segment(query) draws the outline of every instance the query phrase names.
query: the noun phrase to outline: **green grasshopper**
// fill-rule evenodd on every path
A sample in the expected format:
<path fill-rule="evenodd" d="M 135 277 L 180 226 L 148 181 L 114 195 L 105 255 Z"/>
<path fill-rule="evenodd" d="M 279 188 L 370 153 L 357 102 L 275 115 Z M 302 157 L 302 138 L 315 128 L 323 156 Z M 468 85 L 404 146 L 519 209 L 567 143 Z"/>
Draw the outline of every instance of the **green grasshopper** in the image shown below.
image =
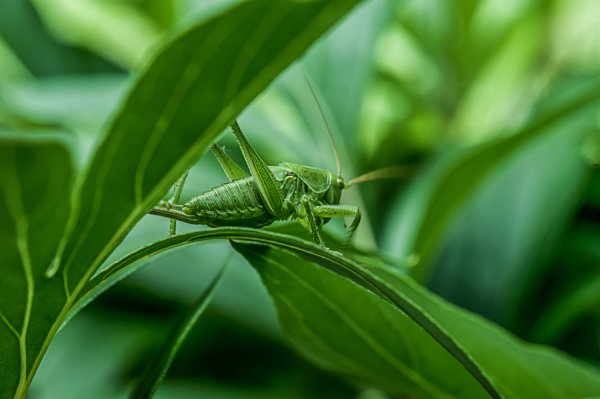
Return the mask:
<path fill-rule="evenodd" d="M 152 209 L 150 213 L 192 224 L 200 224 L 212 227 L 227 226 L 263 227 L 279 220 L 297 219 L 310 232 L 315 243 L 324 245 L 318 230 L 333 217 L 354 217 L 348 229 L 350 237 L 359 225 L 362 216 L 357 206 L 340 204 L 342 190 L 352 185 L 352 182 L 345 182 L 342 177 L 327 170 L 285 162 L 275 166 L 268 167 L 244 136 L 238 124 L 234 122 L 231 127 L 251 174 L 250 176 L 215 143 L 211 149 L 230 181 L 195 197 L 181 205 L 170 202 L 163 202 Z M 176 191 L 180 190 L 182 182 L 177 185 Z"/>
<path fill-rule="evenodd" d="M 334 151 L 337 167 L 337 174 L 324 169 L 284 162 L 276 166 L 267 166 L 245 137 L 236 121 L 230 126 L 241 150 L 245 161 L 250 171 L 250 176 L 216 144 L 210 148 L 230 181 L 195 197 L 183 204 L 177 204 L 187 174 L 182 177 L 175 186 L 175 195 L 168 201 L 163 201 L 151 210 L 151 214 L 171 218 L 170 235 L 175 234 L 175 221 L 217 227 L 222 226 L 263 227 L 279 220 L 297 219 L 310 233 L 315 243 L 324 246 L 318 230 L 333 217 L 353 217 L 352 221 L 348 228 L 349 241 L 361 221 L 361 213 L 357 206 L 340 204 L 342 191 L 355 184 L 381 178 L 395 178 L 404 176 L 404 172 L 394 167 L 377 170 L 353 179 L 347 182 L 342 178 L 339 158 L 335 147 L 332 134 L 322 109 L 310 84 L 307 80 L 311 92 L 316 101 L 325 122 Z"/>

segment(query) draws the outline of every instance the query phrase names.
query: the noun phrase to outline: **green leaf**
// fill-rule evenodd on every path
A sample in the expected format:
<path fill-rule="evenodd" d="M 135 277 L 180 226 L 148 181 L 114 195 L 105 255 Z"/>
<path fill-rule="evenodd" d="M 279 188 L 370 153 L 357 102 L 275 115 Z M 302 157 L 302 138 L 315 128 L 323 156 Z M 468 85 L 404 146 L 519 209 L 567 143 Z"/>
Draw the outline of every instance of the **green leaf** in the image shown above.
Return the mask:
<path fill-rule="evenodd" d="M 11 372 L 10 379 L 2 379 L 0 397 L 14 396 L 16 387 L 20 383 L 17 395 L 22 398 L 48 345 L 79 296 L 86 283 L 139 219 L 159 200 L 180 175 L 197 160 L 230 122 L 286 67 L 303 53 L 313 41 L 348 11 L 357 2 L 353 0 L 329 2 L 283 3 L 263 0 L 244 3 L 200 25 L 193 26 L 175 37 L 163 47 L 136 79 L 131 90 L 115 115 L 84 174 L 78 182 L 76 192 L 71 196 L 73 209 L 58 251 L 45 243 L 39 246 L 40 252 L 49 258 L 35 266 L 48 271 L 49 281 L 41 277 L 36 289 L 31 321 L 25 328 L 31 338 L 27 343 L 28 361 L 26 371 L 16 375 L 11 371 L 18 368 L 14 362 L 1 365 Z M 35 199 L 43 195 L 34 190 L 46 184 L 38 176 L 46 176 L 55 165 L 43 166 L 38 162 L 36 172 L 17 176 L 3 183 L 7 192 L 14 192 L 15 181 L 19 181 L 26 192 L 33 191 Z M 44 214 L 36 217 L 48 223 L 68 211 L 70 186 L 65 181 L 58 185 L 65 193 L 62 205 L 44 209 Z M 56 222 L 54 231 L 42 230 L 52 243 L 62 237 L 62 225 Z M 13 337 L 3 342 L 6 346 L 4 353 L 18 353 L 18 343 Z M 5 267 L 20 269 L 20 258 L 15 256 Z M 17 287 L 11 287 L 10 298 L 22 298 L 16 293 Z M 50 260 L 57 252 L 56 261 L 49 267 Z M 17 234 L 15 228 L 9 226 L 5 230 Z M 24 304 L 17 304 L 15 309 L 23 311 Z M 14 213 L 18 207 L 11 205 L 10 212 Z M 11 271 L 10 275 L 19 276 L 18 271 Z M 12 252 L 18 252 L 13 242 Z"/>
<path fill-rule="evenodd" d="M 410 251 L 418 256 L 421 260 L 414 269 L 413 276 L 419 281 L 426 281 L 430 276 L 430 265 L 440 248 L 440 242 L 449 224 L 474 193 L 482 184 L 492 171 L 520 150 L 542 135 L 554 132 L 553 126 L 581 113 L 589 110 L 600 102 L 600 79 L 594 78 L 574 84 L 569 92 L 563 93 L 559 92 L 557 98 L 553 98 L 540 105 L 537 116 L 523 128 L 508 137 L 495 140 L 472 149 L 451 162 L 436 180 L 430 192 L 420 201 L 428 201 L 424 214 L 416 221 L 414 241 L 409 240 Z M 387 227 L 385 248 L 396 253 L 398 248 L 397 237 L 401 235 L 397 216 L 391 216 L 392 221 Z"/>
<path fill-rule="evenodd" d="M 352 280 L 331 272 L 321 259 L 310 261 L 290 252 L 272 248 L 235 245 L 236 247 L 258 271 L 274 302 L 285 334 L 309 359 L 322 367 L 349 377 L 363 384 L 377 387 L 400 397 L 429 398 L 460 398 L 502 397 L 490 381 L 490 377 L 475 364 L 463 350 L 454 358 L 449 352 L 450 348 L 445 348 L 437 342 L 436 337 L 450 346 L 458 347 L 455 339 L 440 329 L 438 323 L 420 309 L 420 305 L 406 295 L 393 293 L 394 298 L 401 298 L 402 304 L 394 303 L 387 293 L 379 292 L 375 294 L 366 288 L 372 284 L 376 292 L 383 286 L 381 281 L 361 273 L 363 282 Z M 488 393 L 468 371 L 468 367 L 474 367 L 473 373 L 487 385 Z M 349 262 L 336 259 L 336 264 L 360 270 L 358 265 L 347 266 Z M 404 307 L 408 313 L 401 312 Z"/>
<path fill-rule="evenodd" d="M 598 395 L 600 391 L 600 374 L 553 350 L 522 343 L 503 330 L 484 320 L 445 302 L 431 294 L 407 277 L 380 267 L 364 266 L 306 241 L 293 237 L 261 230 L 238 228 L 218 228 L 176 236 L 153 244 L 130 254 L 92 280 L 99 288 L 121 278 L 145 263 L 152 256 L 181 246 L 213 239 L 230 239 L 260 274 L 276 304 L 284 329 L 290 338 L 309 357 L 320 365 L 384 389 L 416 397 L 485 397 L 482 384 L 487 386 L 489 394 L 495 397 L 545 397 L 568 398 Z M 364 263 L 379 263 L 364 257 Z"/>
<path fill-rule="evenodd" d="M 444 349 L 446 355 L 449 359 L 456 358 L 469 373 L 494 397 L 499 397 L 486 376 L 455 341 L 436 322 L 420 311 L 419 307 L 408 298 L 390 290 L 380 281 L 370 278 L 358 264 L 342 257 L 338 254 L 309 242 L 293 237 L 261 230 L 241 228 L 218 228 L 199 232 L 179 235 L 153 244 L 134 252 L 117 262 L 110 268 L 104 271 L 88 284 L 87 295 L 82 298 L 80 303 L 86 303 L 92 297 L 121 279 L 139 267 L 137 263 L 154 255 L 179 246 L 211 239 L 229 239 L 239 241 L 248 241 L 256 243 L 263 243 L 289 249 L 308 258 L 364 287 L 375 291 L 399 310 L 403 311 L 421 327 L 426 330 L 431 340 L 437 341 Z"/>
<path fill-rule="evenodd" d="M 516 398 L 521 397 L 546 397 L 563 398 L 586 397 L 600 394 L 600 375 L 590 367 L 585 367 L 553 350 L 522 343 L 504 331 L 481 318 L 470 314 L 437 298 L 405 276 L 388 269 L 365 266 L 360 275 L 370 287 L 353 279 L 360 287 L 332 273 L 315 251 L 309 260 L 306 255 L 299 257 L 279 249 L 236 245 L 259 272 L 276 304 L 284 329 L 290 338 L 314 361 L 344 374 L 411 397 L 482 397 L 483 393 L 464 372 L 465 363 L 459 364 L 438 351 L 438 343 L 424 339 L 424 332 L 433 336 L 437 333 L 420 324 L 424 331 L 414 325 L 420 322 L 402 307 L 409 319 L 396 309 L 392 311 L 390 304 L 394 298 L 401 297 L 413 304 L 422 316 L 434 321 L 466 354 L 469 358 L 491 382 L 495 390 L 488 393 L 496 397 Z M 352 267 L 347 260 L 337 258 L 336 263 Z M 377 298 L 363 288 L 377 294 Z M 295 247 L 290 249 L 300 255 Z"/>
<path fill-rule="evenodd" d="M 0 365 L 0 397 L 9 397 L 14 393 L 23 398 L 27 391 L 26 377 L 31 372 L 37 352 L 33 349 L 40 344 L 39 323 L 38 318 L 52 307 L 48 301 L 60 301 L 64 294 L 62 284 L 57 281 L 52 282 L 45 279 L 45 271 L 52 260 L 68 218 L 69 200 L 73 177 L 73 168 L 66 148 L 59 142 L 49 137 L 37 135 L 31 136 L 21 133 L 17 136 L 0 135 L 0 276 L 0 351 L 2 358 Z"/>
<path fill-rule="evenodd" d="M 197 321 L 211 301 L 223 278 L 227 265 L 225 265 L 215 277 L 196 302 L 184 319 L 173 328 L 167 340 L 156 355 L 154 359 L 149 363 L 143 375 L 130 396 L 132 398 L 147 398 L 152 397 L 161 382 L 165 376 L 172 362 L 180 347 Z"/>

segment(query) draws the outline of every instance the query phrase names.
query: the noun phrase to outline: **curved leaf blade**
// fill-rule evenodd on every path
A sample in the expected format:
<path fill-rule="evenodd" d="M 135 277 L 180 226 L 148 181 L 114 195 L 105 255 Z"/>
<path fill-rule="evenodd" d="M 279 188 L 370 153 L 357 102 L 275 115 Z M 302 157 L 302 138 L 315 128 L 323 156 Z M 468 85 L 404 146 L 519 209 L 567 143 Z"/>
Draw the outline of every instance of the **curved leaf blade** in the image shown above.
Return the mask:
<path fill-rule="evenodd" d="M 100 274 L 88 284 L 87 294 L 82 297 L 80 304 L 85 304 L 99 293 L 135 270 L 136 263 L 149 258 L 154 255 L 179 246 L 211 239 L 228 239 L 242 242 L 261 243 L 290 250 L 303 257 L 309 262 L 315 263 L 344 277 L 364 288 L 374 292 L 410 318 L 463 366 L 488 392 L 493 397 L 500 397 L 487 376 L 461 347 L 453 337 L 449 336 L 438 323 L 420 310 L 419 306 L 408 297 L 389 289 L 386 285 L 366 273 L 363 267 L 352 261 L 312 243 L 290 236 L 261 230 L 242 228 L 217 228 L 198 232 L 180 235 L 155 243 L 132 253 L 117 262 L 111 267 Z M 243 250 L 243 245 L 236 245 L 237 250 Z M 246 256 L 249 251 L 241 251 Z"/>
<path fill-rule="evenodd" d="M 566 398 L 600 395 L 600 374 L 553 350 L 523 343 L 493 324 L 447 303 L 431 294 L 407 277 L 380 267 L 359 264 L 298 238 L 260 230 L 240 228 L 217 228 L 176 236 L 153 244 L 128 255 L 92 280 L 88 286 L 90 295 L 133 271 L 153 256 L 181 246 L 213 239 L 235 240 L 235 247 L 246 256 L 261 275 L 276 303 L 285 329 L 290 333 L 290 337 L 322 365 L 353 376 L 360 370 L 360 378 L 374 385 L 397 392 L 401 381 L 408 384 L 402 388 L 419 397 L 480 397 L 484 395 L 482 378 L 488 381 L 488 394 L 493 397 L 519 397 L 523 391 L 531 397 L 547 397 Z M 389 363 L 381 373 L 382 365 L 372 358 L 352 357 L 354 349 L 347 344 L 342 355 L 330 348 L 336 348 L 341 335 L 338 324 L 321 320 L 323 307 L 347 313 L 337 318 L 356 325 L 350 326 L 370 342 L 384 358 L 378 360 L 383 364 L 391 360 L 396 371 L 413 367 L 418 375 L 404 378 L 390 372 Z M 298 319 L 320 333 L 318 345 L 304 346 L 306 341 L 299 329 Z M 372 327 L 357 321 L 371 316 Z M 531 384 L 532 380 L 540 382 L 540 377 L 553 383 Z M 435 382 L 433 386 L 420 385 L 424 379 Z M 443 373 L 443 382 L 436 385 L 438 373 Z M 365 370 L 361 368 L 363 361 L 372 368 Z M 411 339 L 401 334 L 410 331 Z M 477 367 L 475 372 L 465 369 Z M 452 372 L 453 379 L 445 378 Z M 406 362 L 404 367 L 397 362 Z M 365 256 L 363 262 L 370 263 Z"/>

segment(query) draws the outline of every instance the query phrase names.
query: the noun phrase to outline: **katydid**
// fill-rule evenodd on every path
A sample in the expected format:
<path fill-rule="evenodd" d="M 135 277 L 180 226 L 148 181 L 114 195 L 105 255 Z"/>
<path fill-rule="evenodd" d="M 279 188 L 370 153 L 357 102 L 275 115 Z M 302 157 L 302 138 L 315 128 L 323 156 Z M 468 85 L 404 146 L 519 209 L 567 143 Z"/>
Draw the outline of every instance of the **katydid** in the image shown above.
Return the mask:
<path fill-rule="evenodd" d="M 343 179 L 327 170 L 290 163 L 282 163 L 277 166 L 269 167 L 256 152 L 243 134 L 235 121 L 231 126 L 251 174 L 247 175 L 218 145 L 213 145 L 212 150 L 217 159 L 231 181 L 193 198 L 184 204 L 180 205 L 170 202 L 160 204 L 151 210 L 152 214 L 169 217 L 186 223 L 207 225 L 211 227 L 228 226 L 263 227 L 278 220 L 297 219 L 308 229 L 316 243 L 323 244 L 318 231 L 331 217 L 342 216 L 353 216 L 349 232 L 353 233 L 360 221 L 360 212 L 356 206 L 339 205 L 342 190 L 346 187 Z"/>
<path fill-rule="evenodd" d="M 361 213 L 356 205 L 340 205 L 342 191 L 353 184 L 377 178 L 392 177 L 391 169 L 375 171 L 346 182 L 340 175 L 339 162 L 337 175 L 325 169 L 284 162 L 276 166 L 267 166 L 244 136 L 236 121 L 231 126 L 251 175 L 248 174 L 215 143 L 211 149 L 230 181 L 195 197 L 183 204 L 176 204 L 182 181 L 176 186 L 175 201 L 162 202 L 151 210 L 151 214 L 162 216 L 192 224 L 200 224 L 212 227 L 225 226 L 263 227 L 279 220 L 297 219 L 310 233 L 315 243 L 324 245 L 319 233 L 320 228 L 334 217 L 353 217 L 348 230 L 350 238 L 360 223 Z M 172 226 L 171 234 L 175 233 Z"/>
<path fill-rule="evenodd" d="M 176 183 L 174 196 L 167 202 L 162 202 L 151 210 L 151 214 L 171 218 L 170 235 L 175 234 L 175 220 L 193 224 L 200 224 L 212 227 L 226 226 L 263 227 L 279 220 L 297 219 L 310 233 L 315 243 L 324 245 L 319 233 L 320 228 L 334 217 L 353 217 L 348 230 L 349 241 L 361 221 L 361 213 L 357 206 L 340 204 L 342 190 L 358 183 L 383 178 L 397 178 L 406 176 L 406 169 L 399 167 L 386 168 L 370 172 L 346 182 L 341 176 L 341 168 L 331 129 L 315 93 L 305 74 L 306 82 L 324 120 L 335 156 L 337 169 L 336 174 L 324 169 L 284 162 L 276 166 L 267 166 L 245 137 L 236 120 L 230 126 L 241 150 L 245 161 L 250 171 L 250 176 L 216 144 L 210 148 L 230 181 L 195 197 L 181 205 L 177 204 L 187 173 Z"/>

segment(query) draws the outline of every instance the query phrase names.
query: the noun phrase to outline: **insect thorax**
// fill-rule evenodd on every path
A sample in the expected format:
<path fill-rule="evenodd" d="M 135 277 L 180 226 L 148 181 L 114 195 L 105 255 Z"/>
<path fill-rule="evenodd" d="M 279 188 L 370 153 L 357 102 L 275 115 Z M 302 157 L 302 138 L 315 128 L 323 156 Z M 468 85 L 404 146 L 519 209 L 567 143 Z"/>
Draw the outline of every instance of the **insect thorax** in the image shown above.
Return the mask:
<path fill-rule="evenodd" d="M 341 179 L 328 170 L 290 163 L 282 163 L 277 167 L 272 168 L 278 180 L 282 182 L 282 190 L 285 186 L 284 178 L 294 178 L 294 186 L 290 189 L 295 190 L 295 200 L 299 202 L 303 195 L 309 196 L 311 200 L 318 204 L 336 205 L 340 203 L 342 187 L 338 183 Z"/>

